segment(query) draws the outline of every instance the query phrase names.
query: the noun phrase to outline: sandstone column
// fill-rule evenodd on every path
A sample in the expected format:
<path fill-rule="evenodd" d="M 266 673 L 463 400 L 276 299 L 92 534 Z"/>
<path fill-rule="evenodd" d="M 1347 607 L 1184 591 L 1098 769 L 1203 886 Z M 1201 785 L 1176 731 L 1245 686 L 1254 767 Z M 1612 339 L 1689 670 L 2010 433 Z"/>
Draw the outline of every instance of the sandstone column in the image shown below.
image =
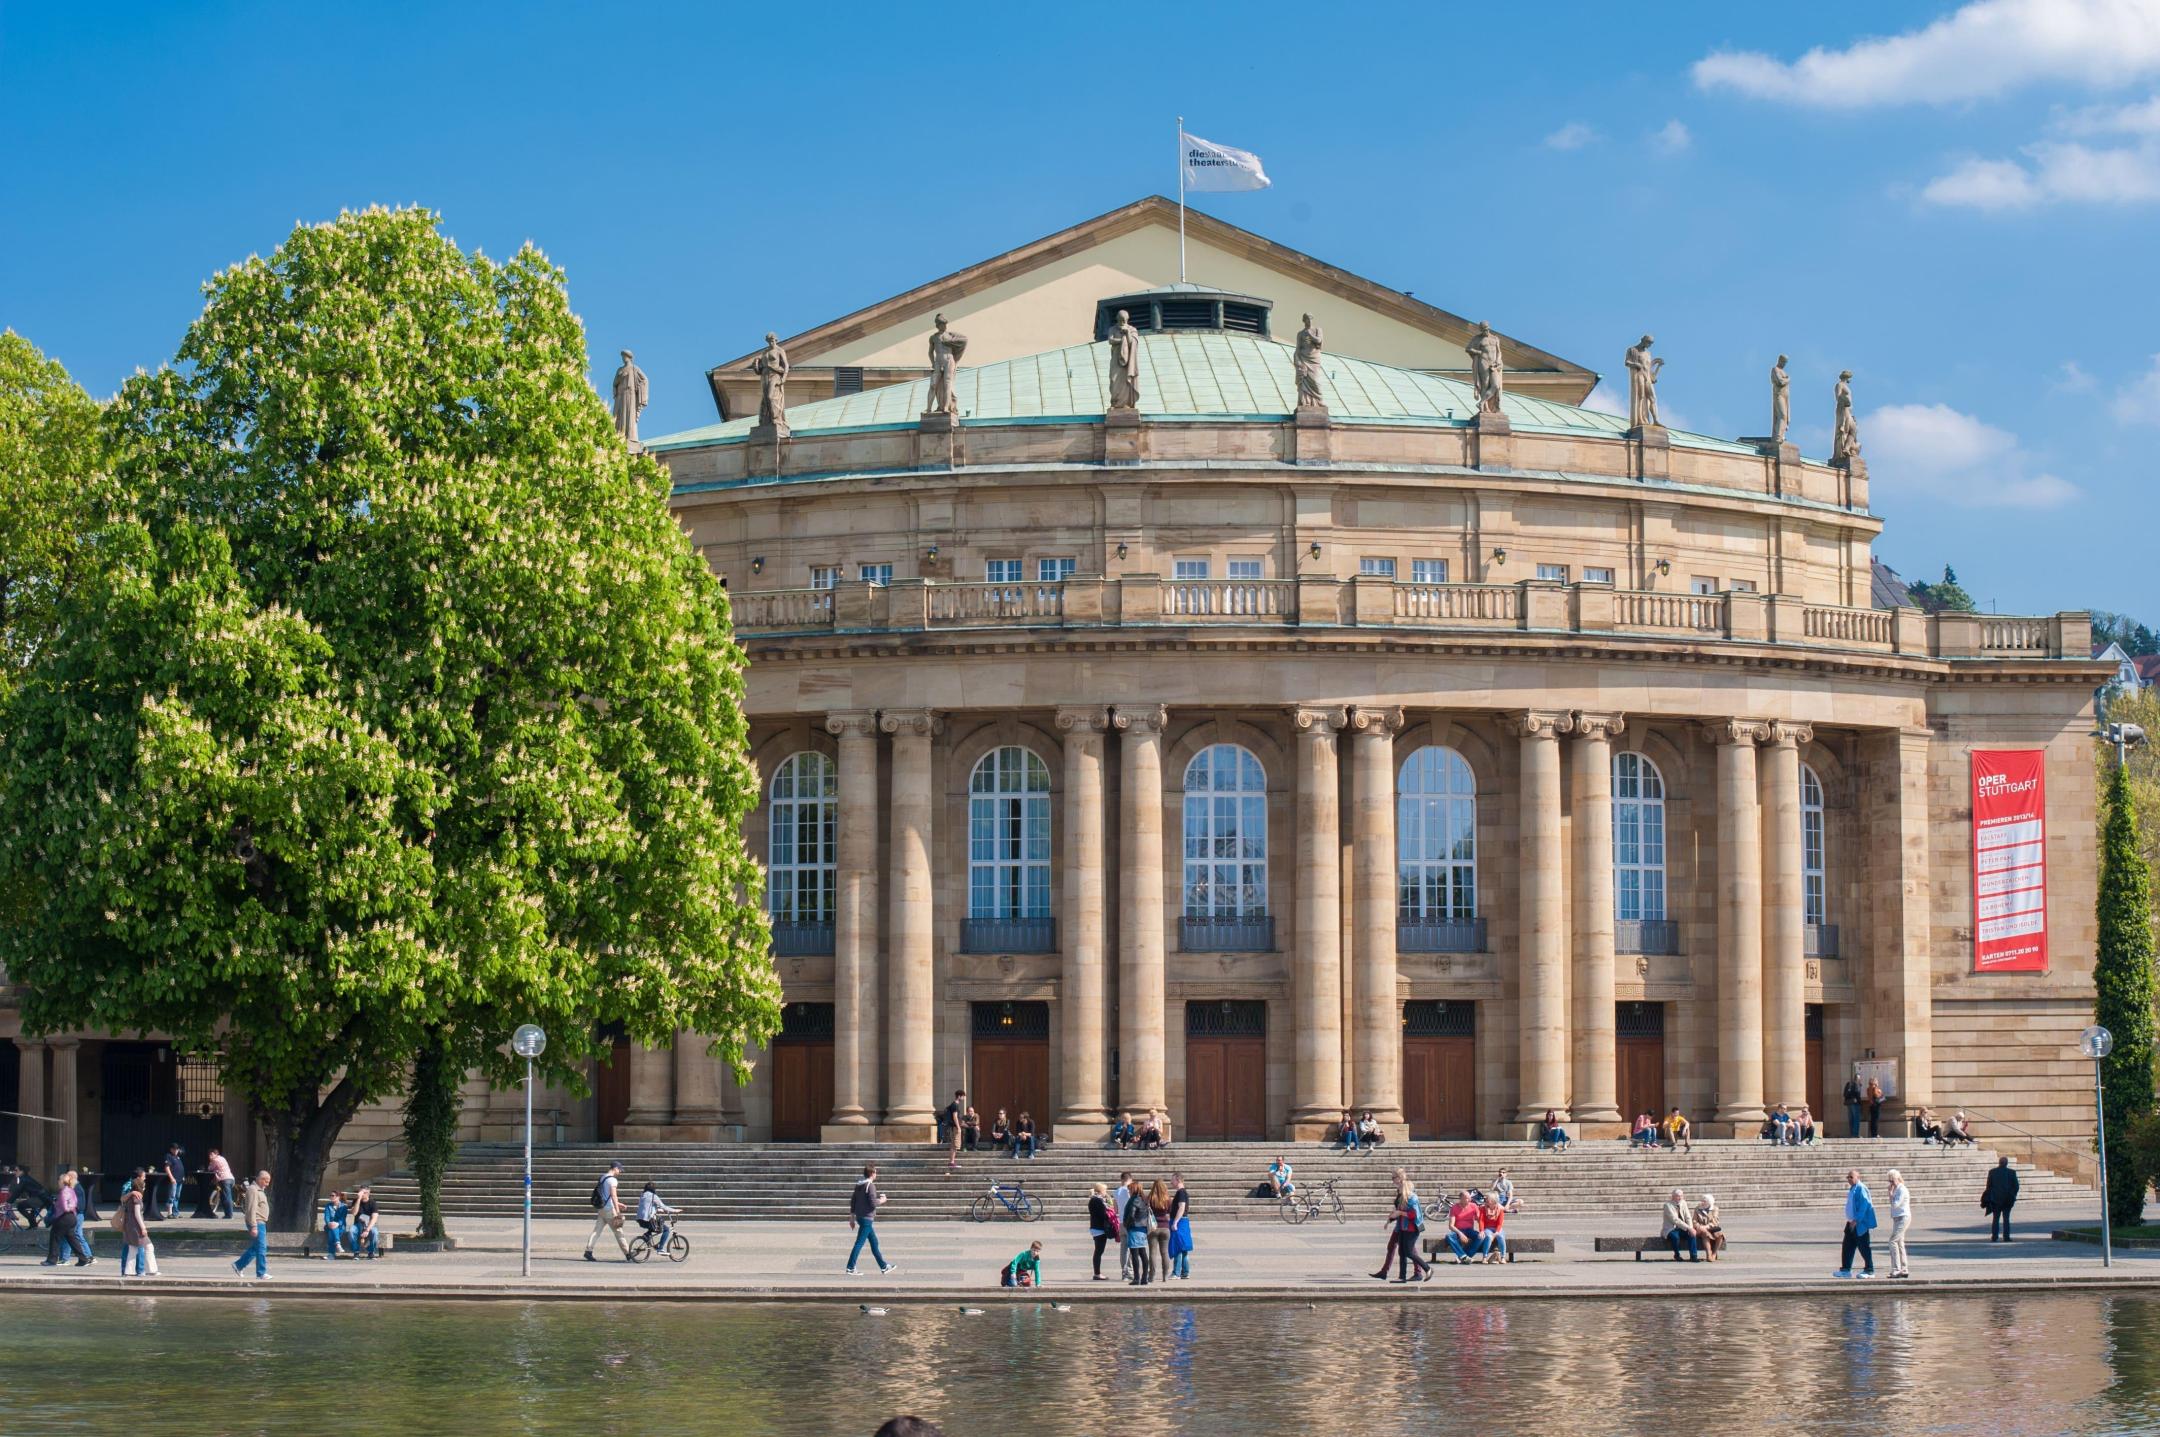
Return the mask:
<path fill-rule="evenodd" d="M 1298 748 L 1296 875 L 1297 910 L 1293 984 L 1298 1027 L 1295 1040 L 1294 1098 L 1290 1118 L 1293 1139 L 1322 1138 L 1339 1122 L 1342 1098 L 1341 983 L 1341 874 L 1339 782 L 1335 735 L 1347 720 L 1342 707 L 1299 707 L 1289 713 Z"/>
<path fill-rule="evenodd" d="M 1762 806 L 1764 907 L 1763 932 L 1763 1045 L 1765 1102 L 1798 1106 L 1807 1101 L 1805 1031 L 1805 917 L 1799 745 L 1812 737 L 1809 727 L 1779 721 L 1770 725 L 1761 765 L 1760 786 Z"/>
<path fill-rule="evenodd" d="M 1861 1011 L 1861 1046 L 1898 1061 L 1897 1092 L 1885 1108 L 1884 1131 L 1890 1131 L 1917 1105 L 1932 1103 L 1932 891 L 1929 769 L 1932 735 L 1925 729 L 1867 734 L 1862 741 L 1863 764 L 1860 803 L 1865 838 L 1867 939 Z M 1826 1077 L 1826 1087 L 1840 1088 L 1843 1079 Z M 1961 833 L 1953 841 L 1962 847 L 1970 839 Z M 1959 783 L 1967 781 L 1960 758 Z"/>
<path fill-rule="evenodd" d="M 1100 706 L 1059 708 L 1055 721 L 1064 741 L 1063 976 L 1060 995 L 1062 1064 L 1061 1104 L 1054 1122 L 1093 1142 L 1108 1121 L 1103 1054 L 1107 989 L 1104 948 L 1105 908 L 1104 734 L 1109 724 L 1108 710 Z"/>
<path fill-rule="evenodd" d="M 1370 1109 L 1394 1138 L 1407 1139 L 1401 1107 L 1401 1022 L 1397 991 L 1396 927 L 1398 902 L 1395 737 L 1404 723 L 1401 708 L 1360 709 L 1349 719 L 1353 733 L 1353 832 L 1355 1003 L 1352 1098 L 1355 1109 Z"/>
<path fill-rule="evenodd" d="M 882 729 L 892 735 L 890 949 L 892 971 L 885 1124 L 900 1141 L 934 1134 L 934 932 L 932 858 L 933 811 L 932 740 L 942 729 L 942 718 L 930 710 L 886 711 L 881 716 Z"/>
<path fill-rule="evenodd" d="M 1589 1136 L 1596 1125 L 1617 1126 L 1625 1121 L 1616 1104 L 1615 902 L 1613 888 L 1612 737 L 1624 731 L 1624 719 L 1618 714 L 1577 713 L 1574 721 L 1577 734 L 1572 809 L 1574 860 L 1573 934 L 1575 961 L 1572 991 L 1574 1117 Z"/>
<path fill-rule="evenodd" d="M 49 1155 L 57 1150 L 51 1140 L 51 1124 L 32 1119 L 47 1116 L 45 1072 L 46 1042 L 19 1037 L 14 1040 L 20 1055 L 19 1108 L 26 1116 L 17 1119 L 17 1163 L 25 1170 L 50 1188 L 52 1159 Z"/>
<path fill-rule="evenodd" d="M 708 1039 L 688 1030 L 679 1030 L 673 1046 L 675 1098 L 673 1121 L 679 1138 L 689 1141 L 717 1142 L 724 1120 L 721 1103 L 719 1062 L 708 1053 Z"/>
<path fill-rule="evenodd" d="M 639 1130 L 628 1136 L 635 1141 L 651 1141 L 662 1135 L 654 1131 L 672 1124 L 674 1113 L 673 1088 L 674 1059 L 669 1049 L 647 1048 L 633 1043 L 630 1050 L 629 1106 L 623 1127 Z"/>
<path fill-rule="evenodd" d="M 1569 1040 L 1565 993 L 1565 894 L 1562 880 L 1560 760 L 1558 738 L 1573 727 L 1569 714 L 1529 710 L 1509 715 L 1520 737 L 1521 759 L 1519 836 L 1517 858 L 1520 905 L 1518 1022 L 1519 1076 L 1518 1124 L 1535 1124 L 1548 1108 L 1568 1117 Z"/>
<path fill-rule="evenodd" d="M 1715 724 L 1707 734 L 1717 746 L 1716 774 L 1718 815 L 1717 894 L 1719 950 L 1718 993 L 1718 1091 L 1714 1122 L 1738 1136 L 1751 1136 L 1763 1120 L 1762 861 L 1755 746 L 1766 735 L 1766 724 L 1736 719 Z"/>
<path fill-rule="evenodd" d="M 46 1130 L 45 1155 L 49 1166 L 86 1163 L 89 1157 L 82 1145 L 79 1074 L 80 1038 L 70 1036 L 49 1038 L 47 1042 L 52 1057 L 47 1112 L 61 1122 L 57 1124 L 41 1124 Z M 41 1180 L 53 1186 L 49 1172 Z"/>
<path fill-rule="evenodd" d="M 1120 880 L 1119 1059 L 1118 1110 L 1136 1114 L 1154 1111 L 1168 1130 L 1165 1042 L 1165 932 L 1162 812 L 1162 736 L 1168 713 L 1161 705 L 1118 705 L 1112 724 L 1119 731 L 1123 801 Z"/>
<path fill-rule="evenodd" d="M 866 1140 L 877 1117 L 877 1038 L 879 1022 L 876 715 L 867 709 L 830 713 L 824 727 L 838 737 L 835 952 L 834 1126 L 860 1131 L 836 1136 Z"/>

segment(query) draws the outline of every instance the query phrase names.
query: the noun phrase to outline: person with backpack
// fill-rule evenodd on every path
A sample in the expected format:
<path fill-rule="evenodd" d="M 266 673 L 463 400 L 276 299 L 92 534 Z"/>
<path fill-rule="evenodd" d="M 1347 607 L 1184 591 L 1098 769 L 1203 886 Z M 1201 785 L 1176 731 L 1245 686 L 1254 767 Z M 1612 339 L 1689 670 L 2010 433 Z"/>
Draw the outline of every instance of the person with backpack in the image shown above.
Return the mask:
<path fill-rule="evenodd" d="M 611 1162 L 593 1190 L 590 1200 L 597 1215 L 584 1252 L 584 1260 L 595 1263 L 594 1249 L 603 1231 L 611 1234 L 624 1260 L 629 1261 L 628 1244 L 622 1234 L 623 1216 L 619 1198 L 619 1180 L 623 1164 L 619 1160 Z"/>
<path fill-rule="evenodd" d="M 884 1260 L 875 1231 L 876 1212 L 886 1201 L 885 1196 L 877 1191 L 875 1183 L 877 1169 L 874 1163 L 865 1165 L 862 1176 L 855 1185 L 850 1202 L 851 1221 L 858 1231 L 846 1267 L 847 1275 L 855 1275 L 862 1248 L 867 1244 L 882 1275 L 897 1271 L 897 1266 Z"/>
<path fill-rule="evenodd" d="M 1015 1256 L 1001 1271 L 1000 1282 L 1002 1287 L 1040 1287 L 1043 1282 L 1040 1263 L 1043 1245 L 1039 1240 L 1031 1243 L 1028 1249 Z"/>
<path fill-rule="evenodd" d="M 1857 1276 L 1864 1279 L 1875 1276 L 1870 1234 L 1877 1225 L 1877 1215 L 1870 1195 L 1857 1170 L 1848 1170 L 1846 1177 L 1848 1184 L 1841 1266 L 1833 1275 L 1839 1278 L 1855 1278 L 1851 1263 L 1856 1252 L 1863 1258 L 1865 1267 Z"/>
<path fill-rule="evenodd" d="M 1124 1247 L 1129 1256 L 1130 1280 L 1132 1285 L 1147 1285 L 1153 1280 L 1154 1270 L 1149 1248 L 1149 1235 L 1154 1223 L 1152 1207 L 1140 1181 L 1134 1177 L 1127 1185 L 1123 1201 Z"/>

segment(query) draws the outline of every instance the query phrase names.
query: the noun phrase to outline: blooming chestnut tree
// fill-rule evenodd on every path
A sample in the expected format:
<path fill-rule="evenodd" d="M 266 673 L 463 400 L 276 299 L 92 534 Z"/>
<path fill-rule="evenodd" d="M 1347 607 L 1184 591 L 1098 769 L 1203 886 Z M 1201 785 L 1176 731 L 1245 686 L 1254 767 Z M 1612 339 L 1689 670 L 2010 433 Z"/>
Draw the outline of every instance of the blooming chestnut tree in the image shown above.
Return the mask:
<path fill-rule="evenodd" d="M 0 758 L 0 869 L 35 894 L 23 921 L 0 931 L 0 964 L 25 990 L 26 1027 L 161 1031 L 190 1051 L 215 1052 L 268 1129 L 274 1226 L 302 1230 L 335 1137 L 361 1104 L 395 1093 L 423 1051 L 433 1069 L 513 1077 L 503 1042 L 520 1021 L 548 1029 L 547 1071 L 572 1079 L 615 1030 L 655 1046 L 694 1032 L 735 1066 L 779 1021 L 757 870 L 740 833 L 755 796 L 725 594 L 668 512 L 665 474 L 624 447 L 587 379 L 586 345 L 559 272 L 529 245 L 503 264 L 461 252 L 425 210 L 371 211 L 296 230 L 277 251 L 218 274 L 172 365 L 128 381 L 108 415 L 116 511 L 94 536 L 95 570 L 60 601 L 57 630 L 15 696 Z"/>

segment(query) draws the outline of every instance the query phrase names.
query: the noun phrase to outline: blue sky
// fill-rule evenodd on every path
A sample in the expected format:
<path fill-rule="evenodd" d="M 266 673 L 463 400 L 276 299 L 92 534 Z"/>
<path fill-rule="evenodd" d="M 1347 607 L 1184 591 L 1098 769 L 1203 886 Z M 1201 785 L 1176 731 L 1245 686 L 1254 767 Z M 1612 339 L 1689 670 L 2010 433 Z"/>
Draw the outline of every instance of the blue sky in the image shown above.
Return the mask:
<path fill-rule="evenodd" d="M 1974 595 L 2009 612 L 2108 607 L 2160 622 L 2160 566 L 2151 561 L 2160 434 L 2160 304 L 2152 271 L 2160 213 L 2160 0 L 1982 0 L 1959 5 L 1360 6 L 978 7 L 478 4 L 50 6 L 0 0 L 0 315 L 101 394 L 172 353 L 214 269 L 277 244 L 294 223 L 373 203 L 430 205 L 460 243 L 500 254 L 531 238 L 564 267 L 596 355 L 631 346 L 654 381 L 647 433 L 709 421 L 702 371 L 711 363 L 1148 193 L 1173 187 L 1173 122 L 1263 156 L 1275 188 L 1202 201 L 1222 217 L 1612 374 L 1635 335 L 1657 333 L 1668 419 L 1717 434 L 1765 432 L 1765 370 L 1781 349 L 1793 358 L 1797 438 L 1811 454 L 1827 450 L 1835 372 L 1852 367 L 1887 561 L 1914 578 L 1954 562 Z"/>

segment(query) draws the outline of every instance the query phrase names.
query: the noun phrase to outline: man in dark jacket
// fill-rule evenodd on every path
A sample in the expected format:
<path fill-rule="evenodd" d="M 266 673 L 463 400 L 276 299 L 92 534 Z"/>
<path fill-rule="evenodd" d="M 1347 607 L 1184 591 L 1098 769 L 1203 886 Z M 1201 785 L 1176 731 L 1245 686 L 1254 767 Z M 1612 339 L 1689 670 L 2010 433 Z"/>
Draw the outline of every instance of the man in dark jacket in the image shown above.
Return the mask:
<path fill-rule="evenodd" d="M 176 1217 L 179 1209 L 181 1191 L 186 1175 L 184 1152 L 181 1143 L 173 1142 L 169 1146 L 162 1164 L 168 1183 L 168 1188 L 164 1207 L 166 1218 Z"/>
<path fill-rule="evenodd" d="M 2009 1157 L 2000 1157 L 1996 1168 L 1988 1174 L 1981 1203 L 1982 1208 L 1991 1215 L 1991 1241 L 2010 1241 L 2010 1217 L 2019 1189 L 2019 1180 Z"/>
<path fill-rule="evenodd" d="M 1860 1134 L 1860 1108 L 1863 1092 L 1857 1076 L 1848 1078 L 1843 1090 L 1843 1101 L 1848 1113 L 1849 1137 L 1857 1138 Z"/>

